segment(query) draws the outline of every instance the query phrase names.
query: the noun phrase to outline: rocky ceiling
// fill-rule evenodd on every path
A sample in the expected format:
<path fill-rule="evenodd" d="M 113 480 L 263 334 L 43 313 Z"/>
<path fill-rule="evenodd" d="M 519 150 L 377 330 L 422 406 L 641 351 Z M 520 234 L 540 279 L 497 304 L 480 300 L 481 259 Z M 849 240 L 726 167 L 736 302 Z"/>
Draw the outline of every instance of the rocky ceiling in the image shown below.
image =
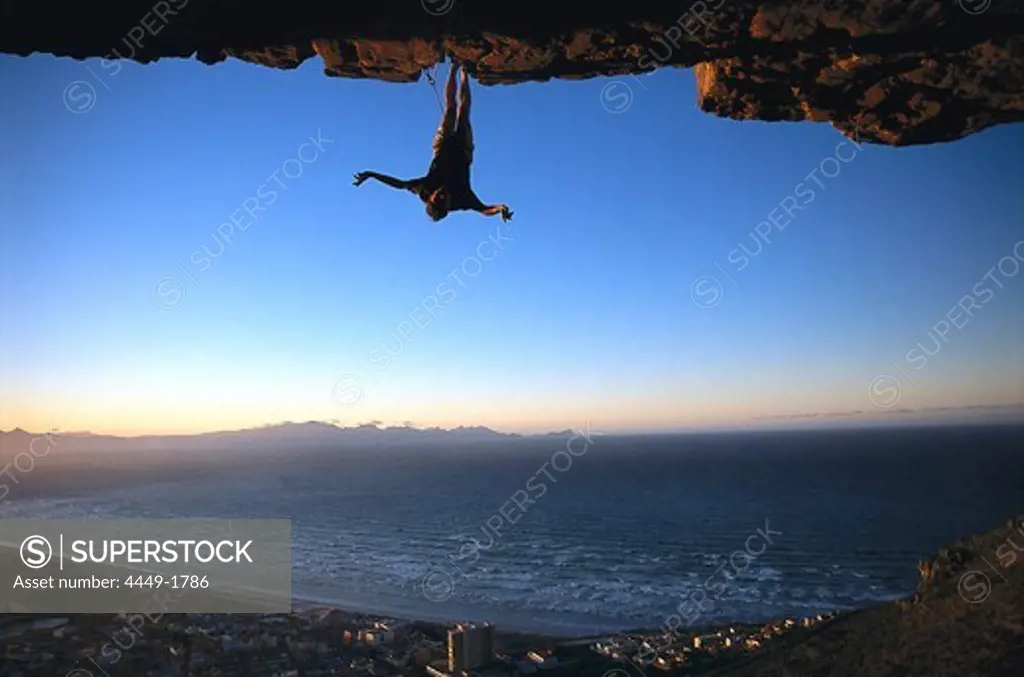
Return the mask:
<path fill-rule="evenodd" d="M 326 75 L 412 83 L 449 53 L 467 64 L 482 84 L 512 84 L 556 78 L 577 79 L 616 74 L 637 75 L 662 67 L 695 67 L 700 109 L 733 119 L 829 122 L 845 133 L 880 144 L 907 145 L 952 141 L 988 127 L 1024 120 L 1024 0 L 680 0 L 584 1 L 407 0 L 244 2 L 240 0 L 107 0 L 103 3 L 60 0 L 3 0 L 0 52 L 25 56 L 37 52 L 76 58 L 128 58 L 147 63 L 160 58 L 194 58 L 211 65 L 231 57 L 273 68 L 293 69 L 309 58 L 321 58 Z"/>

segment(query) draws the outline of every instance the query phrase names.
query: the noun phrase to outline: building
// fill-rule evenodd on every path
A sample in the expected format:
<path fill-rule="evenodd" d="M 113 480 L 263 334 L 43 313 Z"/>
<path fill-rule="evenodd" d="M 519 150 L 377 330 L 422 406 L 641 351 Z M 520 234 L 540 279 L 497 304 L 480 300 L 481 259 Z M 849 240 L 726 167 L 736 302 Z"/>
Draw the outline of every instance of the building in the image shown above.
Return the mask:
<path fill-rule="evenodd" d="M 448 631 L 448 668 L 450 673 L 454 675 L 466 674 L 471 670 L 488 664 L 494 661 L 495 645 L 494 627 L 489 624 L 458 625 Z"/>
<path fill-rule="evenodd" d="M 495 653 L 495 638 L 494 627 L 489 624 L 472 625 L 465 628 L 465 651 L 466 669 L 472 669 L 493 662 Z"/>
<path fill-rule="evenodd" d="M 448 630 L 448 669 L 450 674 L 458 674 L 463 670 L 465 665 L 464 650 L 464 632 L 460 626 Z"/>
<path fill-rule="evenodd" d="M 394 638 L 394 633 L 389 629 L 377 627 L 364 633 L 365 642 L 371 646 L 380 646 L 386 644 L 390 644 Z"/>
<path fill-rule="evenodd" d="M 549 655 L 542 655 L 535 651 L 531 651 L 527 654 L 527 658 L 535 664 L 538 669 L 545 670 L 554 669 L 558 667 L 559 662 L 557 657 Z"/>

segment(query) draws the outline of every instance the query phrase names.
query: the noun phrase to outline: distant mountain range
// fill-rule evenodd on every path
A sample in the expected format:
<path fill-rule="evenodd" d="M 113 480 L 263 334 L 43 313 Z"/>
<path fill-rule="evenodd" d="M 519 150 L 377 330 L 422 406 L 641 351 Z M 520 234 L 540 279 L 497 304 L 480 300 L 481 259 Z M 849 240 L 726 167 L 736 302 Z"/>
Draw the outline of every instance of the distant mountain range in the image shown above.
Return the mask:
<path fill-rule="evenodd" d="M 374 423 L 345 427 L 326 422 L 310 421 L 302 423 L 283 423 L 248 429 L 183 435 L 149 435 L 124 437 L 83 432 L 68 433 L 58 432 L 49 436 L 62 451 L 135 451 L 156 450 L 277 449 L 292 447 L 333 446 L 343 447 L 478 443 L 492 441 L 559 437 L 570 438 L 574 433 L 570 430 L 534 435 L 525 435 L 498 432 L 483 426 L 458 427 L 451 429 L 403 426 L 384 426 Z M 0 458 L 10 458 L 34 447 L 38 455 L 45 454 L 47 440 L 44 432 L 29 432 L 19 428 L 8 432 L 0 432 Z"/>
<path fill-rule="evenodd" d="M 326 420 L 270 424 L 255 428 L 194 434 L 124 436 L 102 435 L 86 432 L 55 432 L 51 436 L 62 451 L 103 452 L 133 452 L 151 450 L 175 451 L 231 449 L 278 450 L 300 447 L 330 447 L 347 448 L 392 446 L 461 444 L 519 440 L 568 439 L 577 433 L 569 429 L 548 433 L 529 435 L 499 432 L 483 426 L 461 426 L 450 429 L 435 427 L 423 428 L 408 424 L 386 426 L 377 421 L 342 427 Z M 878 411 L 864 410 L 761 417 L 724 430 L 762 425 L 767 429 L 779 424 L 819 423 L 826 425 L 857 421 L 864 425 L 879 425 L 887 421 L 965 423 L 1024 422 L 1024 404 L 918 409 L 896 408 Z M 44 431 L 30 432 L 18 428 L 7 432 L 0 431 L 0 460 L 7 462 L 17 454 L 29 451 L 34 439 L 37 454 L 45 454 Z M 671 431 L 675 434 L 701 431 L 692 429 Z M 591 431 L 594 436 L 603 434 Z"/>
<path fill-rule="evenodd" d="M 880 408 L 842 411 L 773 415 L 758 417 L 752 421 L 793 421 L 814 420 L 839 422 L 848 419 L 861 419 L 871 422 L 880 422 L 888 419 L 909 418 L 915 417 L 924 420 L 934 419 L 951 421 L 976 422 L 995 422 L 1011 419 L 1024 421 L 1024 402 L 999 405 L 975 405 L 920 408 Z"/>

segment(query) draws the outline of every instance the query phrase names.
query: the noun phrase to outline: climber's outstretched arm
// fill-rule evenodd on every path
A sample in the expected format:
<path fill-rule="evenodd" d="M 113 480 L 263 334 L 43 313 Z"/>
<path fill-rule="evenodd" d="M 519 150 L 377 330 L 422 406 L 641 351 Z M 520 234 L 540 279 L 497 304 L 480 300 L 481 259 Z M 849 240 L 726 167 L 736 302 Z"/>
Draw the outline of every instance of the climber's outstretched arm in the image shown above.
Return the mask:
<path fill-rule="evenodd" d="M 359 186 L 368 179 L 372 178 L 393 188 L 413 190 L 423 179 L 419 178 L 404 180 L 371 171 L 365 171 L 356 174 L 354 177 L 354 185 Z"/>
<path fill-rule="evenodd" d="M 476 210 L 480 213 L 487 216 L 491 216 L 499 214 L 501 215 L 503 221 L 507 221 L 511 220 L 514 214 L 507 205 L 501 204 L 496 205 L 488 205 Z"/>
<path fill-rule="evenodd" d="M 511 220 L 514 214 L 507 205 L 501 204 L 489 205 L 485 204 L 474 194 L 472 194 L 470 202 L 467 208 L 487 216 L 501 215 L 503 221 L 507 221 Z"/>

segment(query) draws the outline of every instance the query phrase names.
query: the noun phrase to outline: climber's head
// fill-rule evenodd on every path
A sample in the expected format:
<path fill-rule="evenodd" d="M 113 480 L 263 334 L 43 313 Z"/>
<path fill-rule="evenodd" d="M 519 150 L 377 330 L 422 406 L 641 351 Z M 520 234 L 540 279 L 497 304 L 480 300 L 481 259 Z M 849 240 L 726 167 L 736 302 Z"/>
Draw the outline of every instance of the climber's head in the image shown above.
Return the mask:
<path fill-rule="evenodd" d="M 447 216 L 450 210 L 450 200 L 449 195 L 445 188 L 441 187 L 434 191 L 426 200 L 426 212 L 435 222 L 441 220 Z"/>

